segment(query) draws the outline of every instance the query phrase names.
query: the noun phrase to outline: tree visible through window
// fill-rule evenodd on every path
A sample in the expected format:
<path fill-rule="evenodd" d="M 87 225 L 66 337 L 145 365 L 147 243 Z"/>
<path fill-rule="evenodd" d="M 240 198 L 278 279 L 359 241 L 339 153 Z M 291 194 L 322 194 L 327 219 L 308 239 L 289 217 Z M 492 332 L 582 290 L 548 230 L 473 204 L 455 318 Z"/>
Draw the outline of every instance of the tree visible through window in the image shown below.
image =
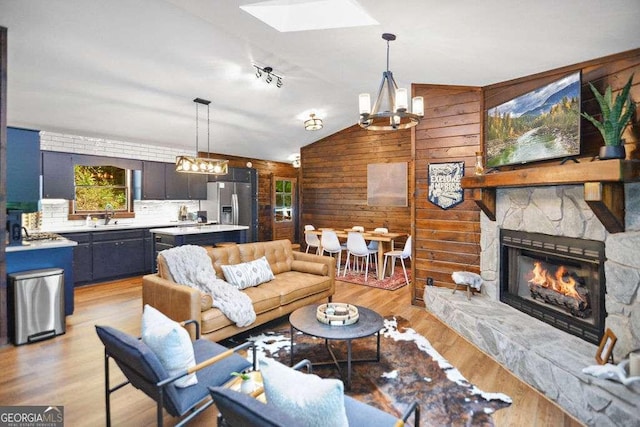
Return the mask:
<path fill-rule="evenodd" d="M 87 166 L 77 165 L 74 167 L 75 181 L 75 213 L 81 213 L 100 212 L 105 210 L 107 204 L 111 205 L 115 211 L 128 211 L 129 191 L 129 187 L 128 170 L 112 166 Z"/>
<path fill-rule="evenodd" d="M 276 222 L 292 221 L 292 181 L 288 180 L 276 180 L 275 203 L 275 218 Z"/>

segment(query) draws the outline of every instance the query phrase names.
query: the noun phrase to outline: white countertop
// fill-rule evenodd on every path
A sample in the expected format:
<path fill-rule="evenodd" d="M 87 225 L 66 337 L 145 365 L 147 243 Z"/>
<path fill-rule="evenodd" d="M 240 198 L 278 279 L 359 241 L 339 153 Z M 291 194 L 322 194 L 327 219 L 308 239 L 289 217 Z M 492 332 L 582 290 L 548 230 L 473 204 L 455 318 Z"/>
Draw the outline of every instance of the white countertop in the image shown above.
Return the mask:
<path fill-rule="evenodd" d="M 171 235 L 175 236 L 180 235 L 203 234 L 231 231 L 249 230 L 249 226 L 231 225 L 205 225 L 201 226 L 174 227 L 164 228 L 157 228 L 148 230 L 152 233 Z"/>
<path fill-rule="evenodd" d="M 47 249 L 51 249 L 69 247 L 77 246 L 77 242 L 71 240 L 65 239 L 58 239 L 54 240 L 43 240 L 35 241 L 23 242 L 21 246 L 6 246 L 6 252 L 13 252 L 34 250 Z"/>
<path fill-rule="evenodd" d="M 142 228 L 165 227 L 194 227 L 199 225 L 194 221 L 175 221 L 153 222 L 135 222 L 124 220 L 120 221 L 116 219 L 116 221 L 111 222 L 107 225 L 98 224 L 94 226 L 78 225 L 67 225 L 43 227 L 40 231 L 46 232 L 57 233 L 95 232 L 115 230 L 138 229 Z"/>

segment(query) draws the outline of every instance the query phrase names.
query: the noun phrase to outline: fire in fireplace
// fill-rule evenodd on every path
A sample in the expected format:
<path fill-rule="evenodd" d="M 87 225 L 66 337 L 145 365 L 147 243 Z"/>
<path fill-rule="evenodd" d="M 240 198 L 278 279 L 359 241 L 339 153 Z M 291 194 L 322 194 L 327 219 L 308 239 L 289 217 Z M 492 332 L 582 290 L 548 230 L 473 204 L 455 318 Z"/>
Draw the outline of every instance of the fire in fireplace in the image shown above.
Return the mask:
<path fill-rule="evenodd" d="M 501 230 L 501 269 L 500 300 L 515 308 L 569 333 L 573 334 L 593 343 L 599 342 L 604 330 L 605 309 L 604 244 L 596 241 L 508 230 Z"/>
<path fill-rule="evenodd" d="M 569 268 L 563 265 L 558 266 L 554 268 L 555 272 L 549 271 L 542 261 L 533 261 L 534 267 L 531 272 L 532 278 L 528 281 L 531 297 L 536 300 L 540 299 L 545 302 L 565 309 L 574 316 L 582 318 L 587 318 L 591 315 L 590 296 L 584 278 Z"/>

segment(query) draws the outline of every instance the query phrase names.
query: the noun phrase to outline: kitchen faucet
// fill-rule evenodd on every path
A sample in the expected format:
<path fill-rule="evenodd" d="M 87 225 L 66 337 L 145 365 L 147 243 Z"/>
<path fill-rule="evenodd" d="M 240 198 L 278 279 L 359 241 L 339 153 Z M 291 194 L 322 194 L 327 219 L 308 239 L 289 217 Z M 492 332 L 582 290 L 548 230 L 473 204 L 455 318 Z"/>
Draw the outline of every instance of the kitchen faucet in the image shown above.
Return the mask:
<path fill-rule="evenodd" d="M 115 212 L 113 206 L 110 204 L 106 204 L 105 209 L 104 221 L 104 225 L 108 225 L 109 221 L 110 223 L 111 218 L 115 216 Z"/>

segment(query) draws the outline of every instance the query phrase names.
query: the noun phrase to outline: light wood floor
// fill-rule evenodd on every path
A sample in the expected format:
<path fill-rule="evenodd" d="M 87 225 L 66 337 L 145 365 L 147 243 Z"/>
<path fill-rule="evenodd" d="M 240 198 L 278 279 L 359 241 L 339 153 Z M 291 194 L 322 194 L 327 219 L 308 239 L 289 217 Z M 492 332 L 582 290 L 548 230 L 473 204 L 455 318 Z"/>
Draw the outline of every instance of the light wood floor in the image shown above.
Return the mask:
<path fill-rule="evenodd" d="M 104 394 L 103 348 L 94 330 L 94 324 L 109 325 L 139 336 L 141 309 L 141 278 L 134 278 L 75 289 L 75 313 L 67 319 L 66 334 L 38 343 L 16 347 L 11 345 L 0 348 L 0 405 L 64 405 L 65 426 L 96 426 L 105 424 Z M 518 379 L 468 342 L 421 308 L 411 306 L 408 286 L 392 292 L 338 282 L 334 301 L 347 301 L 370 307 L 384 316 L 399 315 L 409 320 L 417 331 L 427 337 L 434 347 L 470 381 L 486 392 L 502 392 L 512 397 L 514 403 L 508 408 L 500 410 L 493 416 L 497 426 L 579 426 L 579 423 L 542 395 Z M 155 404 L 141 392 L 129 386 L 114 393 L 112 400 L 112 420 L 114 426 L 143 426 L 155 424 Z M 212 407 L 190 425 L 215 425 L 216 409 Z M 172 425 L 176 420 L 165 415 L 165 425 Z M 112 385 L 122 377 L 113 376 Z"/>

